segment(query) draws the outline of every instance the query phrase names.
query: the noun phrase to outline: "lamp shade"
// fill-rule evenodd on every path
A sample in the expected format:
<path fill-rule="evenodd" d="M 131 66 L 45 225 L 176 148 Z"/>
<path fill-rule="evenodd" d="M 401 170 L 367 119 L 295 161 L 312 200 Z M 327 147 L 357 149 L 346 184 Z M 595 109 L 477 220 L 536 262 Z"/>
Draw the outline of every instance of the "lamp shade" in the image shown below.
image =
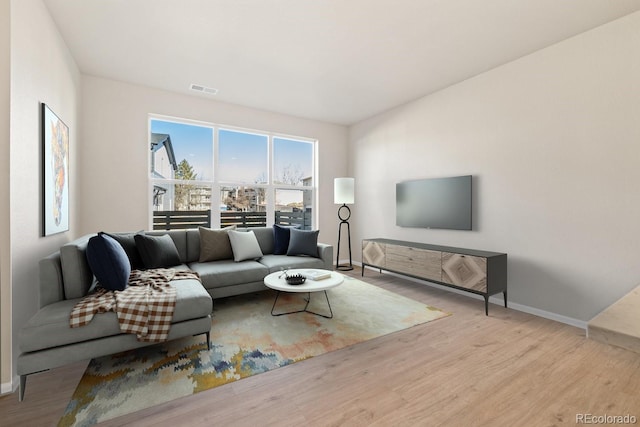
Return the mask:
<path fill-rule="evenodd" d="M 340 178 L 335 178 L 334 183 L 334 204 L 354 204 L 354 187 L 355 179 L 347 177 L 342 177 Z"/>

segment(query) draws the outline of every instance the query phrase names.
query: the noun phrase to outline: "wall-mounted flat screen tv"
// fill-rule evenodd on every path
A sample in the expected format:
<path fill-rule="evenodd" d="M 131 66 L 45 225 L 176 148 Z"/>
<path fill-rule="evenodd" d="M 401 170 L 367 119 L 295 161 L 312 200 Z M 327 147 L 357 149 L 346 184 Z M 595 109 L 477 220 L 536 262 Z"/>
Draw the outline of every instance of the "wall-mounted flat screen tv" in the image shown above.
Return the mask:
<path fill-rule="evenodd" d="M 396 225 L 403 227 L 409 227 L 443 229 L 472 230 L 472 175 L 462 176 L 414 180 L 401 182 L 396 184 Z"/>

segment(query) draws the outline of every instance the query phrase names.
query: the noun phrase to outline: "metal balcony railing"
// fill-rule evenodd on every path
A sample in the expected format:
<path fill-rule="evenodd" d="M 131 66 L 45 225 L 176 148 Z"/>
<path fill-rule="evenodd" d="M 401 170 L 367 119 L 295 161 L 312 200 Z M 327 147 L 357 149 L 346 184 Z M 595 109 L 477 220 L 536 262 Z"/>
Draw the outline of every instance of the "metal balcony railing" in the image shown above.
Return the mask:
<path fill-rule="evenodd" d="M 211 210 L 203 210 L 201 211 L 154 211 L 153 216 L 153 230 L 196 229 L 201 226 L 211 228 Z M 220 213 L 221 221 L 221 227 L 226 227 L 235 225 L 239 228 L 266 227 L 267 223 L 265 212 L 232 212 L 226 211 Z M 296 225 L 301 229 L 311 229 L 312 223 L 311 212 L 291 212 L 275 211 L 275 223 L 280 225 L 291 226 Z"/>

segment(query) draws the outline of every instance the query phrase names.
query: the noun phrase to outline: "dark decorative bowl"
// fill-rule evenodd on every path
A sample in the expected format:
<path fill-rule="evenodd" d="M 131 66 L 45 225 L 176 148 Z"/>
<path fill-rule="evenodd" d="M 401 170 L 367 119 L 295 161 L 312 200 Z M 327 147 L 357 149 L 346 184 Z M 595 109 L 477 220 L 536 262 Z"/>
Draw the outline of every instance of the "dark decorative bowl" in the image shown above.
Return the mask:
<path fill-rule="evenodd" d="M 287 275 L 285 278 L 287 284 L 292 285 L 299 285 L 303 284 L 306 280 L 306 277 L 302 275 L 298 274 L 293 274 L 295 275 Z"/>

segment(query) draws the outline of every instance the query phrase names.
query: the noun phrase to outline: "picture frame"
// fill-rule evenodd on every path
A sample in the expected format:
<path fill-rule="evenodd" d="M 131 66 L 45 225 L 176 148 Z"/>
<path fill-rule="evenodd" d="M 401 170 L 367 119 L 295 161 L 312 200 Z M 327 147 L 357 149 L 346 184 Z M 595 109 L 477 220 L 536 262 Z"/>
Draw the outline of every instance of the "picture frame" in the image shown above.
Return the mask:
<path fill-rule="evenodd" d="M 41 103 L 42 134 L 42 175 L 43 181 L 42 185 L 43 221 L 43 235 L 47 236 L 67 231 L 69 227 L 69 128 L 45 103 Z"/>

